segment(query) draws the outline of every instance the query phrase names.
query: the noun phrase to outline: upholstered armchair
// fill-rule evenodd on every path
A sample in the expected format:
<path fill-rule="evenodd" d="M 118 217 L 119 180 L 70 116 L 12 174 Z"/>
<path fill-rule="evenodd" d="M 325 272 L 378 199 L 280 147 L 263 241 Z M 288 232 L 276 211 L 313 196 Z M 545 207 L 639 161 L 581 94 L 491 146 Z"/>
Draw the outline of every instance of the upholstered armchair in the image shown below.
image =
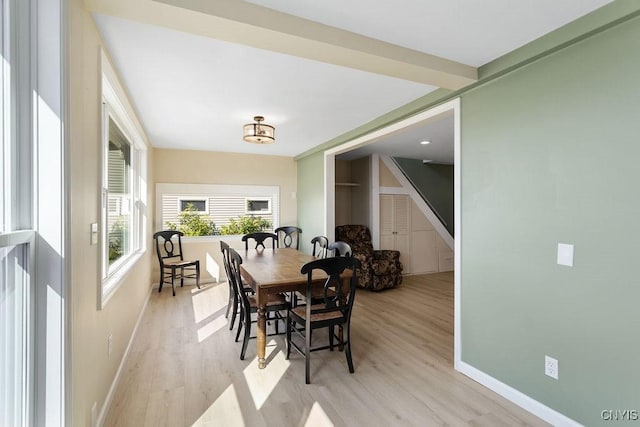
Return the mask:
<path fill-rule="evenodd" d="M 374 250 L 370 230 L 365 225 L 342 225 L 335 228 L 335 240 L 347 242 L 351 247 L 353 252 L 353 256 L 360 261 L 361 267 L 357 270 L 358 286 L 375 291 L 379 291 L 386 288 L 390 288 L 399 285 L 402 281 L 402 265 L 399 259 L 400 255 L 399 251 L 391 250 Z"/>

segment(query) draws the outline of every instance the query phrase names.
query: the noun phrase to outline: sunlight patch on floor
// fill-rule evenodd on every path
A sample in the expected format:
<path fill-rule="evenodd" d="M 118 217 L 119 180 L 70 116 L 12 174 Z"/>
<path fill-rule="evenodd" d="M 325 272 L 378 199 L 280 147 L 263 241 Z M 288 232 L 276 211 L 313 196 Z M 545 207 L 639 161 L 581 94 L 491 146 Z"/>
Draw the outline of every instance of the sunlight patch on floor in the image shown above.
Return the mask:
<path fill-rule="evenodd" d="M 314 402 L 308 417 L 304 425 L 306 427 L 333 427 L 334 425 L 331 421 L 318 402 Z"/>
<path fill-rule="evenodd" d="M 192 426 L 197 427 L 232 426 L 243 426 L 245 425 L 235 389 L 232 383 L 209 407 Z"/>
<path fill-rule="evenodd" d="M 192 291 L 192 304 L 195 322 L 198 323 L 205 319 L 226 308 L 228 297 L 228 286 L 226 282 L 222 283 L 208 285 L 202 289 L 198 290 L 196 287 Z"/>
<path fill-rule="evenodd" d="M 279 351 L 277 343 L 272 339 L 266 346 L 266 352 L 267 366 L 263 369 L 259 369 L 257 357 L 253 359 L 245 369 L 244 374 L 246 381 L 252 396 L 257 410 L 260 410 L 290 365 L 289 361 L 285 359 L 285 355 L 284 351 Z M 273 351 L 277 352 L 271 359 L 271 355 Z"/>
<path fill-rule="evenodd" d="M 222 315 L 220 315 L 197 330 L 198 338 L 198 342 L 201 343 L 209 337 L 215 333 L 228 325 L 227 319 Z"/>

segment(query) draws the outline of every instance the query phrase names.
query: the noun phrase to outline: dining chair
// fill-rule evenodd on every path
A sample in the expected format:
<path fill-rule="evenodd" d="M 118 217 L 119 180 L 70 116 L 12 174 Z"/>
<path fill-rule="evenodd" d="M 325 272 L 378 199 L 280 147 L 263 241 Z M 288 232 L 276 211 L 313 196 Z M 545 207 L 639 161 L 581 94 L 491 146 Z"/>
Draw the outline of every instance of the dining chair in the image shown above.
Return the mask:
<path fill-rule="evenodd" d="M 229 330 L 232 330 L 235 323 L 235 320 L 240 308 L 240 298 L 232 282 L 230 266 L 230 253 L 229 251 L 230 247 L 225 241 L 220 241 L 221 250 L 223 258 L 223 263 L 229 287 L 229 296 L 227 308 L 224 318 L 228 318 L 230 311 L 232 315 L 229 327 Z M 243 281 L 242 284 L 242 288 L 243 292 L 253 293 L 253 289 Z"/>
<path fill-rule="evenodd" d="M 329 243 L 327 237 L 323 236 L 315 236 L 311 241 L 312 245 L 312 255 L 317 258 L 327 258 L 327 250 Z"/>
<path fill-rule="evenodd" d="M 311 240 L 312 246 L 312 255 L 317 258 L 322 259 L 327 257 L 329 253 L 330 246 L 327 237 L 323 236 L 316 236 Z M 299 305 L 299 300 L 306 301 L 304 294 L 298 291 L 293 291 L 291 295 L 290 299 L 294 307 Z M 317 302 L 321 297 L 321 295 L 316 295 L 315 290 L 312 299 L 312 303 Z"/>
<path fill-rule="evenodd" d="M 197 287 L 200 290 L 200 265 L 199 260 L 184 260 L 181 242 L 181 238 L 184 234 L 180 231 L 174 230 L 157 231 L 153 236 L 160 268 L 160 279 L 158 292 L 161 292 L 164 283 L 169 283 L 168 280 L 170 278 L 173 296 L 175 296 L 175 280 L 180 278 L 180 286 L 184 286 L 184 278 L 195 278 Z M 177 239 L 177 247 L 175 242 Z"/>
<path fill-rule="evenodd" d="M 280 242 L 282 242 L 283 247 L 295 247 L 296 250 L 299 250 L 300 236 L 302 233 L 302 229 L 298 227 L 294 226 L 283 226 L 275 229 L 274 232 L 278 237 L 278 246 L 280 247 Z"/>
<path fill-rule="evenodd" d="M 245 249 L 248 250 L 249 248 L 249 240 L 252 239 L 255 241 L 255 249 L 259 249 L 257 248 L 261 245 L 263 249 L 266 249 L 265 242 L 270 239 L 272 240 L 272 248 L 275 249 L 278 243 L 278 238 L 276 234 L 267 232 L 252 232 L 254 233 L 249 233 L 242 236 L 242 241 L 245 242 Z"/>
<path fill-rule="evenodd" d="M 333 350 L 334 344 L 334 339 L 338 339 L 339 349 L 344 349 L 350 374 L 354 372 L 351 351 L 350 322 L 356 291 L 355 269 L 359 267 L 359 261 L 352 257 L 331 257 L 310 262 L 302 266 L 301 273 L 307 275 L 306 295 L 307 301 L 311 301 L 315 285 L 314 272 L 323 271 L 327 277 L 322 288 L 322 302 L 291 308 L 288 313 L 286 336 L 286 359 L 289 359 L 290 353 L 292 347 L 305 357 L 305 383 L 310 384 L 310 352 L 328 349 Z M 324 346 L 311 347 L 312 330 L 320 328 L 328 328 L 329 334 L 329 344 Z M 353 271 L 348 281 L 348 287 L 344 286 L 343 281 L 344 274 L 347 269 Z M 292 338 L 293 333 L 304 340 L 304 345 L 297 344 Z M 334 331 L 337 325 L 340 333 L 336 336 Z"/>
<path fill-rule="evenodd" d="M 330 244 L 327 249 L 332 252 L 334 257 L 351 257 L 353 253 L 351 247 L 348 243 L 341 241 L 337 241 Z"/>
<path fill-rule="evenodd" d="M 240 359 L 244 361 L 247 345 L 249 340 L 256 337 L 251 337 L 251 325 L 257 321 L 252 320 L 251 313 L 257 313 L 257 301 L 256 296 L 246 292 L 241 292 L 242 280 L 240 271 L 240 267 L 242 263 L 242 257 L 233 248 L 229 248 L 230 267 L 231 279 L 239 296 L 240 304 L 241 308 L 239 325 L 235 340 L 238 341 L 242 328 L 244 328 L 244 334 L 241 352 Z M 284 311 L 288 314 L 289 305 L 284 296 L 280 294 L 270 295 L 266 305 L 267 320 L 275 320 L 275 333 L 278 334 L 278 321 L 287 319 L 278 312 Z M 275 315 L 275 317 L 269 317 L 270 313 Z"/>

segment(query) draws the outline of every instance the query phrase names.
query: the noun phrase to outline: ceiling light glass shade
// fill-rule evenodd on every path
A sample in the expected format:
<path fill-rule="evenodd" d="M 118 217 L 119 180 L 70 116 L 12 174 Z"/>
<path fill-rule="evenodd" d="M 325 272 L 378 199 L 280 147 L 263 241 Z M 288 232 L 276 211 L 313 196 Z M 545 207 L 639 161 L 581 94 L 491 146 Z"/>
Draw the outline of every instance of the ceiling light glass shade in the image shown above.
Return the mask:
<path fill-rule="evenodd" d="M 255 116 L 254 119 L 255 123 L 245 124 L 243 127 L 243 140 L 247 142 L 259 144 L 267 144 L 275 142 L 275 128 L 272 126 L 267 124 L 261 123 L 265 118 L 261 116 Z"/>

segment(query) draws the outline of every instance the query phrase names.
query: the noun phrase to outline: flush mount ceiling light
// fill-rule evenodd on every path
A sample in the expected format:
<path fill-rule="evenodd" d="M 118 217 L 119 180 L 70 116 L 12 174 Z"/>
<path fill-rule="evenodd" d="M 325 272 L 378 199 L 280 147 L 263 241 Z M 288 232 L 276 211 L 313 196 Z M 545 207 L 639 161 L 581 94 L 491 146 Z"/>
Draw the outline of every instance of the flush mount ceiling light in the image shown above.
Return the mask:
<path fill-rule="evenodd" d="M 432 142 L 428 140 L 424 140 L 419 143 L 422 145 L 427 145 L 431 143 Z"/>
<path fill-rule="evenodd" d="M 260 123 L 264 121 L 264 116 L 255 116 L 254 119 L 255 123 L 245 124 L 243 127 L 243 140 L 247 142 L 259 144 L 267 144 L 275 142 L 275 128 L 269 124 Z"/>

